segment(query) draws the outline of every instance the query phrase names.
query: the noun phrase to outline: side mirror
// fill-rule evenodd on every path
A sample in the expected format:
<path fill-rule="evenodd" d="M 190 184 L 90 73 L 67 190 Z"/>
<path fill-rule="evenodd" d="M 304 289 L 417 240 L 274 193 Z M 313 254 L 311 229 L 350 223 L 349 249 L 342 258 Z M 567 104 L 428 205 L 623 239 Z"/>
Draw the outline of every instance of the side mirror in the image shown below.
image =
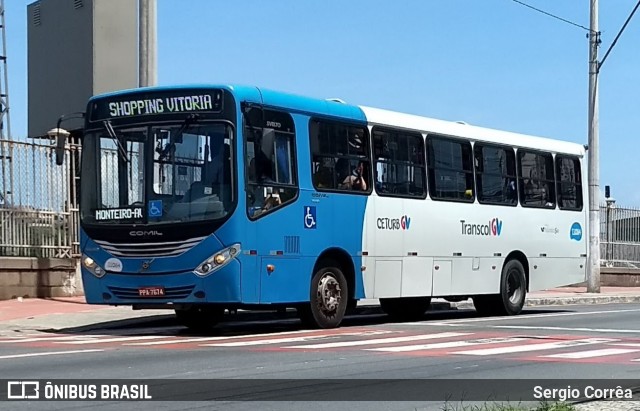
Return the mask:
<path fill-rule="evenodd" d="M 65 152 L 64 152 L 66 140 L 70 134 L 68 131 L 60 128 L 55 128 L 48 131 L 47 134 L 50 138 L 56 142 L 55 147 L 56 165 L 61 166 L 64 162 Z"/>

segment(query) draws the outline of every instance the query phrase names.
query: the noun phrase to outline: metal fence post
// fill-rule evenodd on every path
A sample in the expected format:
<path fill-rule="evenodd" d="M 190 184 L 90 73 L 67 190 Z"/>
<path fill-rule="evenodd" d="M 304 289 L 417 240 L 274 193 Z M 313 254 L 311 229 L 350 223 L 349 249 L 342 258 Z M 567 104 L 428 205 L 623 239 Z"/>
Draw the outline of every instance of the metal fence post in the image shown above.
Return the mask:
<path fill-rule="evenodd" d="M 614 259 L 612 254 L 613 250 L 612 241 L 616 241 L 611 237 L 615 237 L 615 233 L 612 232 L 612 227 L 613 223 L 612 218 L 613 209 L 615 208 L 615 199 L 611 198 L 606 198 L 606 232 L 605 236 L 607 245 L 606 247 L 605 262 L 606 266 L 610 267 L 613 265 L 612 260 Z"/>

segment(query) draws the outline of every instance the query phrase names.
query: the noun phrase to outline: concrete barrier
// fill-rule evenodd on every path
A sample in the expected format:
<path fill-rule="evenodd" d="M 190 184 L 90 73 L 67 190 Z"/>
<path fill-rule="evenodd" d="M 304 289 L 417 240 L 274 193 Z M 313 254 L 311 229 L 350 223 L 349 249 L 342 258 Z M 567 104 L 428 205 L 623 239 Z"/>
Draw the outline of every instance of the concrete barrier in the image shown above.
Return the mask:
<path fill-rule="evenodd" d="M 615 268 L 603 267 L 601 270 L 601 285 L 604 286 L 629 287 L 640 287 L 640 269 L 630 268 Z"/>
<path fill-rule="evenodd" d="M 80 296 L 84 293 L 77 259 L 41 258 L 17 257 L 0 257 L 0 300 L 5 300 L 20 297 L 38 298 Z"/>

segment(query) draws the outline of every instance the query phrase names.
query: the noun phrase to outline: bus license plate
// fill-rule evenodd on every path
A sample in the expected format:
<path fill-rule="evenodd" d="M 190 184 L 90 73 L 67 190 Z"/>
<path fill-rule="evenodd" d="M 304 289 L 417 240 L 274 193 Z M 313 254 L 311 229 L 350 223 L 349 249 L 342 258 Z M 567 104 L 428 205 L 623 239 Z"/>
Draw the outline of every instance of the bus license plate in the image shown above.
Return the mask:
<path fill-rule="evenodd" d="M 144 288 L 139 288 L 139 296 L 142 297 L 160 297 L 165 295 L 165 291 L 163 287 L 142 287 Z"/>

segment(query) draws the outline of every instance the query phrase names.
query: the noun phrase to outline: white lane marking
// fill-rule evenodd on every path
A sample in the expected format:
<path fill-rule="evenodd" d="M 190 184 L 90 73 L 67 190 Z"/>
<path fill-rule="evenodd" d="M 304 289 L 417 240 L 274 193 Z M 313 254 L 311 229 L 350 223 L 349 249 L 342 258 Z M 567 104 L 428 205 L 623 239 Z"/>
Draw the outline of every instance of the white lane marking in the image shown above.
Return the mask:
<path fill-rule="evenodd" d="M 143 346 L 150 345 L 177 344 L 182 342 L 216 341 L 222 341 L 236 339 L 243 339 L 261 337 L 293 335 L 306 333 L 311 335 L 328 331 L 326 330 L 296 330 L 298 331 L 280 332 L 257 334 L 211 337 L 204 337 L 190 338 L 191 341 L 187 341 L 187 339 L 181 341 L 175 340 L 171 340 L 140 343 L 134 343 L 122 344 L 125 345 L 132 345 L 134 346 L 139 345 Z"/>
<path fill-rule="evenodd" d="M 517 353 L 533 351 L 549 350 L 553 349 L 598 344 L 616 341 L 612 339 L 601 339 L 594 338 L 590 339 L 586 339 L 554 342 L 548 343 L 540 343 L 503 347 L 461 351 L 452 352 L 449 354 L 455 354 L 481 356 L 505 354 Z"/>
<path fill-rule="evenodd" d="M 126 346 L 149 346 L 160 345 L 177 344 L 195 342 L 214 341 L 219 340 L 222 338 L 228 338 L 226 337 L 200 337 L 196 338 L 186 338 L 181 340 L 177 339 L 168 340 L 160 341 L 140 342 L 136 343 L 126 343 L 122 345 Z"/>
<path fill-rule="evenodd" d="M 105 350 L 99 349 L 88 349 L 86 350 L 76 350 L 68 351 L 46 352 L 32 353 L 24 354 L 20 354 L 0 356 L 0 360 L 1 359 L 26 358 L 27 357 L 48 356 L 53 355 L 79 354 L 80 353 L 101 352 Z"/>
<path fill-rule="evenodd" d="M 640 312 L 640 309 L 626 309 L 622 310 L 596 311 L 584 312 L 552 313 L 511 316 L 495 317 L 488 317 L 464 319 L 454 319 L 435 322 L 427 320 L 420 322 L 413 322 L 390 324 L 388 325 L 397 325 L 401 326 L 408 325 L 453 325 L 461 323 L 486 322 L 516 320 L 522 320 L 542 318 L 588 315 L 609 314 L 613 314 L 631 312 Z"/>
<path fill-rule="evenodd" d="M 623 342 L 619 343 L 615 343 L 609 344 L 615 346 L 631 347 L 635 347 L 640 348 L 640 343 L 632 343 Z"/>
<path fill-rule="evenodd" d="M 629 333 L 640 334 L 640 329 L 633 330 L 631 329 L 612 329 L 590 328 L 568 327 L 539 326 L 491 326 L 491 328 L 518 329 L 528 329 L 545 330 L 568 331 L 597 332 L 595 333 Z"/>
<path fill-rule="evenodd" d="M 202 344 L 199 346 L 226 347 L 238 347 L 262 345 L 268 345 L 281 343 L 298 342 L 302 342 L 315 339 L 336 338 L 346 336 L 362 336 L 384 334 L 391 333 L 391 331 L 364 331 L 362 332 L 351 332 L 317 335 L 281 338 L 262 339 L 249 341 L 237 341 L 224 343 L 206 344 Z"/>
<path fill-rule="evenodd" d="M 446 338 L 469 335 L 473 333 L 465 333 L 448 332 L 444 333 L 428 334 L 398 337 L 374 339 L 368 340 L 349 341 L 303 345 L 287 347 L 287 348 L 306 349 L 317 349 L 332 348 L 349 347 L 365 345 L 385 344 L 433 339 Z"/>
<path fill-rule="evenodd" d="M 116 342 L 126 341 L 143 340 L 155 339 L 166 338 L 166 336 L 137 336 L 135 337 L 121 337 L 113 338 L 99 339 L 76 341 L 66 341 L 58 342 L 58 344 L 84 345 L 89 344 L 96 344 Z"/>
<path fill-rule="evenodd" d="M 516 337 L 512 338 L 492 338 L 476 340 L 462 341 L 456 341 L 437 343 L 403 346 L 365 349 L 365 351 L 394 352 L 401 352 L 418 351 L 434 349 L 454 348 L 477 345 L 491 344 L 506 343 L 527 340 L 527 338 L 521 337 Z"/>
<path fill-rule="evenodd" d="M 623 349 L 609 348 L 607 349 L 602 349 L 594 350 L 582 351 L 541 356 L 541 357 L 546 358 L 578 359 L 590 358 L 630 353 L 640 351 L 639 349 Z"/>
<path fill-rule="evenodd" d="M 203 337 L 179 339 L 174 339 L 162 341 L 158 341 L 122 344 L 128 346 L 145 346 L 164 345 L 188 343 L 194 342 L 223 341 L 232 339 L 245 340 L 250 338 L 270 336 L 275 337 L 301 333 L 310 331 L 297 331 L 295 332 L 275 333 L 248 335 L 220 337 Z M 297 339 L 291 341 L 306 341 L 306 339 L 314 339 L 334 337 L 356 335 L 356 336 L 388 334 L 396 332 L 394 331 L 380 330 L 375 330 L 371 331 L 367 331 L 350 333 L 338 333 L 334 334 L 310 335 L 298 337 L 292 337 Z M 223 343 L 218 344 L 202 344 L 202 346 L 230 346 L 230 347 L 243 345 L 226 345 Z M 272 338 L 274 339 L 265 339 L 268 340 L 274 340 L 283 341 L 284 339 Z M 326 330 L 317 330 L 314 332 L 325 331 L 326 333 Z M 245 344 L 248 345 L 261 345 L 259 344 Z M 229 344 L 234 344 L 238 342 L 228 343 Z M 243 341 L 246 342 L 253 342 L 251 341 Z"/>

